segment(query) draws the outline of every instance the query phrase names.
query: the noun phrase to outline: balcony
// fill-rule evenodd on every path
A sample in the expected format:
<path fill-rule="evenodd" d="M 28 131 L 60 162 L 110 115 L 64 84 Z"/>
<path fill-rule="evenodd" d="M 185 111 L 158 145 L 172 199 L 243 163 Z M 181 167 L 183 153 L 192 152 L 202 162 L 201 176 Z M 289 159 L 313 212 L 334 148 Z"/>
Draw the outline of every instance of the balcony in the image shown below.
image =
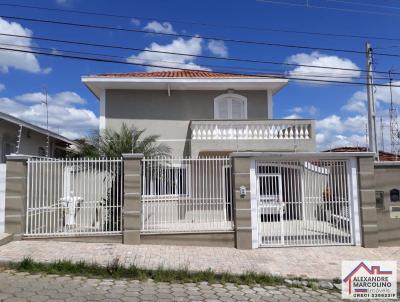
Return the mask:
<path fill-rule="evenodd" d="M 197 155 L 201 152 L 210 151 L 315 151 L 315 128 L 313 120 L 293 120 L 289 119 L 277 120 L 197 120 L 191 122 L 191 151 L 192 155 Z"/>

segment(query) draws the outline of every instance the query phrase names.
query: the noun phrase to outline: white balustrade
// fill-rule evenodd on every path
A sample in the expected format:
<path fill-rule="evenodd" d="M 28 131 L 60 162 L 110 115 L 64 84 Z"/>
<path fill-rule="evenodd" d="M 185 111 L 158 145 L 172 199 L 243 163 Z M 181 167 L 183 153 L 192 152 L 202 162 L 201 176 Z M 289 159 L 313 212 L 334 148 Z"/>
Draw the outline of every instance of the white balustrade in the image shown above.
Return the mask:
<path fill-rule="evenodd" d="M 292 123 L 289 121 L 286 123 L 270 121 L 261 122 L 257 123 L 251 122 L 248 123 L 240 121 L 233 122 L 211 121 L 194 121 L 191 126 L 192 134 L 192 140 L 233 140 L 237 139 L 242 140 L 267 140 L 271 139 L 288 140 L 307 140 L 311 138 L 311 122 L 308 121 Z"/>

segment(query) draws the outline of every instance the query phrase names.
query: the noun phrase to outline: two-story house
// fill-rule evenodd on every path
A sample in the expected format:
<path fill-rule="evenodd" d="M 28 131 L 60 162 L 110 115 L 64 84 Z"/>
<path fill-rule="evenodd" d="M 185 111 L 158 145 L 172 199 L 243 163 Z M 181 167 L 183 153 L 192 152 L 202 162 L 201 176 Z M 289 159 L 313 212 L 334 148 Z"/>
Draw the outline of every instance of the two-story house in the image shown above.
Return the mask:
<path fill-rule="evenodd" d="M 82 81 L 100 101 L 100 128 L 119 129 L 122 123 L 133 125 L 139 129 L 146 129 L 146 134 L 160 135 L 159 141 L 169 145 L 174 156 L 224 155 L 234 151 L 314 151 L 316 146 L 314 124 L 313 120 L 282 120 L 273 118 L 273 96 L 287 84 L 288 79 L 273 77 L 236 75 L 203 71 L 162 71 L 158 72 L 112 73 L 83 77 Z"/>

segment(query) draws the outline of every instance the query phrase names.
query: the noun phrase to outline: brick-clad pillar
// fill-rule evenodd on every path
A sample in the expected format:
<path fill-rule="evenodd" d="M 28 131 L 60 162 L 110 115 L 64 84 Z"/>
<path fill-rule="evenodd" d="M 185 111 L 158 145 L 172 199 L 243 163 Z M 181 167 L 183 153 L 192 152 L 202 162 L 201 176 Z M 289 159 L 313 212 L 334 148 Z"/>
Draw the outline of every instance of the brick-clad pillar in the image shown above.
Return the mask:
<path fill-rule="evenodd" d="M 123 244 L 140 244 L 141 214 L 141 189 L 142 169 L 141 169 L 143 154 L 123 154 L 124 166 L 124 195 L 123 218 L 123 225 L 122 229 L 123 233 Z"/>
<path fill-rule="evenodd" d="M 374 159 L 371 155 L 371 157 L 362 157 L 358 158 L 358 165 L 359 169 L 358 176 L 359 180 L 360 198 L 361 229 L 362 235 L 362 245 L 365 247 L 378 247 L 379 243 L 378 236 L 377 215 L 376 204 L 375 188 L 374 181 Z"/>
<path fill-rule="evenodd" d="M 239 158 L 233 157 L 232 183 L 233 187 L 233 196 L 234 214 L 236 234 L 236 248 L 241 249 L 252 249 L 252 237 L 251 214 L 251 202 L 250 179 L 250 168 L 251 158 Z M 241 197 L 240 190 L 242 186 L 246 188 L 246 195 Z"/>
<path fill-rule="evenodd" d="M 27 188 L 27 161 L 30 156 L 22 155 L 8 155 L 6 165 L 6 185 L 5 208 L 5 233 L 14 234 L 14 239 L 20 239 L 25 232 L 26 218 Z"/>

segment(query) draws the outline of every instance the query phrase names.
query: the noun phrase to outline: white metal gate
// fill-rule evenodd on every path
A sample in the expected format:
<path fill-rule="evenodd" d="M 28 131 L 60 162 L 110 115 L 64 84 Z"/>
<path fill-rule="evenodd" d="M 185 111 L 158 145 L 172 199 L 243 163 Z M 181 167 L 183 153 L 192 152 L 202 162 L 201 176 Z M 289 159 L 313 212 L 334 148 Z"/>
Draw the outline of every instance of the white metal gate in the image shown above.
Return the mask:
<path fill-rule="evenodd" d="M 121 233 L 121 206 L 123 188 L 122 179 L 122 159 L 65 159 L 33 158 L 28 160 L 26 227 L 25 235 L 29 237 L 54 236 L 103 235 Z"/>
<path fill-rule="evenodd" d="M 229 158 L 222 158 L 209 157 L 205 158 L 143 158 L 142 216 L 142 232 L 150 233 L 183 232 L 224 231 L 233 229 L 232 209 L 231 162 Z"/>
<path fill-rule="evenodd" d="M 347 245 L 354 244 L 352 225 L 349 160 L 316 160 L 314 161 L 269 161 L 257 162 L 256 166 L 258 211 L 257 218 L 258 222 L 259 242 L 260 246 L 295 246 L 318 245 Z"/>

